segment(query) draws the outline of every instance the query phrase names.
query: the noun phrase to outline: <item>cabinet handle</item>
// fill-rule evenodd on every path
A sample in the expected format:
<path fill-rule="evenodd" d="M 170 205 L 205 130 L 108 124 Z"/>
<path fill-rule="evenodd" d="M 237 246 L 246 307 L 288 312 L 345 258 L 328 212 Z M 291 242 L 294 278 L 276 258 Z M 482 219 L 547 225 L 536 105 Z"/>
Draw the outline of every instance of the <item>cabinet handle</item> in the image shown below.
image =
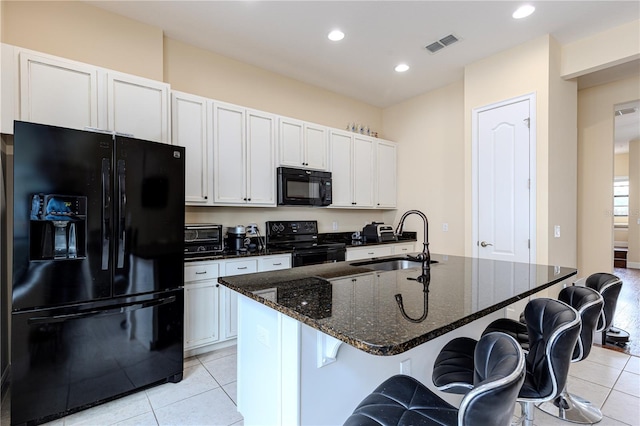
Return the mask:
<path fill-rule="evenodd" d="M 271 265 L 275 266 L 279 266 L 282 265 L 281 261 L 280 263 L 274 263 Z"/>
<path fill-rule="evenodd" d="M 199 272 L 195 272 L 196 275 L 202 275 L 207 274 L 207 271 L 203 271 Z"/>
<path fill-rule="evenodd" d="M 373 252 L 369 252 L 366 254 L 372 255 L 375 253 Z"/>
<path fill-rule="evenodd" d="M 237 267 L 237 270 L 243 270 L 247 269 L 247 267 Z"/>
<path fill-rule="evenodd" d="M 207 198 L 208 200 L 208 196 L 204 196 L 205 201 Z"/>

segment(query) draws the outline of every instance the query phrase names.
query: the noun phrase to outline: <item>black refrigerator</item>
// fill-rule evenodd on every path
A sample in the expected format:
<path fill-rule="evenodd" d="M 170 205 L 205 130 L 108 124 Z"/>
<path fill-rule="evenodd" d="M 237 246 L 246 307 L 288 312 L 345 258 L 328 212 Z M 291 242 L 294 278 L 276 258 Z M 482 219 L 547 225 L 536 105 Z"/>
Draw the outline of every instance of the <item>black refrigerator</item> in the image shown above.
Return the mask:
<path fill-rule="evenodd" d="M 159 383 L 181 381 L 183 369 L 184 187 L 184 148 L 105 133 L 83 131 L 23 122 L 14 122 L 14 202 L 11 349 L 11 425 L 40 424 Z"/>

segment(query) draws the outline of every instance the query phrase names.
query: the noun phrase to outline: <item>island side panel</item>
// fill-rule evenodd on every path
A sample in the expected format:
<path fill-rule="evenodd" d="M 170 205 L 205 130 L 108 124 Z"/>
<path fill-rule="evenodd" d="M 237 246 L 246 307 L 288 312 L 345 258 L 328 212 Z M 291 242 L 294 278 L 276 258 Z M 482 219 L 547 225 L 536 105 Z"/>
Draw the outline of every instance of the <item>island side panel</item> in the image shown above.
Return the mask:
<path fill-rule="evenodd" d="M 300 387 L 299 372 L 300 323 L 295 320 L 238 293 L 237 394 L 238 411 L 244 416 L 244 425 L 300 425 L 299 404 Z"/>
<path fill-rule="evenodd" d="M 300 343 L 300 421 L 302 425 L 309 426 L 316 425 L 321 426 L 342 424 L 366 395 L 370 393 L 382 382 L 393 375 L 402 373 L 415 377 L 451 404 L 459 406 L 462 396 L 444 393 L 436 390 L 431 379 L 435 358 L 445 344 L 454 338 L 463 336 L 479 338 L 482 332 L 491 321 L 504 316 L 501 310 L 452 331 L 401 354 L 390 356 L 381 356 L 369 354 L 344 343 L 338 349 L 336 362 L 317 368 L 317 334 L 321 332 L 302 324 Z"/>

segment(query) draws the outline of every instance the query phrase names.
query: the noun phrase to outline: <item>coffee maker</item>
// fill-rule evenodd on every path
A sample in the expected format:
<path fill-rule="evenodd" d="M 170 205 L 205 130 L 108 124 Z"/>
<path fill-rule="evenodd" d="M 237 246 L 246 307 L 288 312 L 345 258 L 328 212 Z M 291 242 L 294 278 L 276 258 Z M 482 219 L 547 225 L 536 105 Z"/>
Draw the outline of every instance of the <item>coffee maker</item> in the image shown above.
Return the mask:
<path fill-rule="evenodd" d="M 226 245 L 228 251 L 233 252 L 245 251 L 248 249 L 245 247 L 246 231 L 245 226 L 241 225 L 237 225 L 235 226 L 227 228 Z"/>

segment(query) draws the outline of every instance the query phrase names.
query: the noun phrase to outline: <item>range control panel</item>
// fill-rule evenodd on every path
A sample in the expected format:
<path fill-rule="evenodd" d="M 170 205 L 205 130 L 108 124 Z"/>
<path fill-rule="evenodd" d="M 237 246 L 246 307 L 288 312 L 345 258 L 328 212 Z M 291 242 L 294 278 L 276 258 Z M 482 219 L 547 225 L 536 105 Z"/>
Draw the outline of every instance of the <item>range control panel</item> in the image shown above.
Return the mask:
<path fill-rule="evenodd" d="M 271 237 L 280 236 L 286 236 L 306 234 L 315 235 L 318 233 L 317 221 L 270 221 L 266 223 L 267 235 Z"/>

